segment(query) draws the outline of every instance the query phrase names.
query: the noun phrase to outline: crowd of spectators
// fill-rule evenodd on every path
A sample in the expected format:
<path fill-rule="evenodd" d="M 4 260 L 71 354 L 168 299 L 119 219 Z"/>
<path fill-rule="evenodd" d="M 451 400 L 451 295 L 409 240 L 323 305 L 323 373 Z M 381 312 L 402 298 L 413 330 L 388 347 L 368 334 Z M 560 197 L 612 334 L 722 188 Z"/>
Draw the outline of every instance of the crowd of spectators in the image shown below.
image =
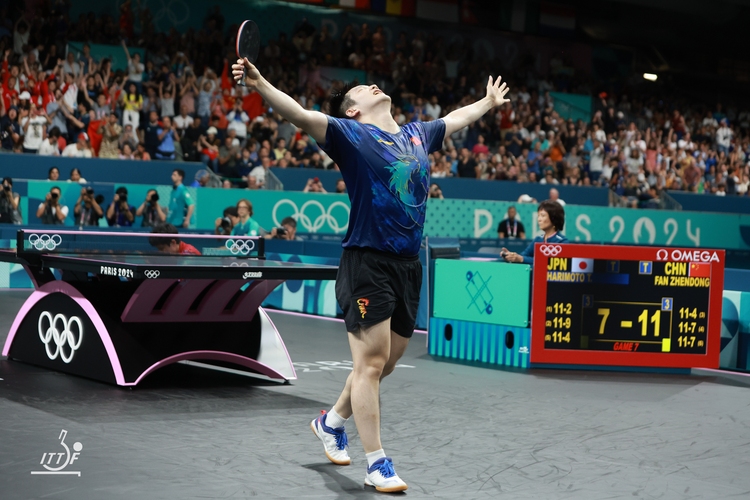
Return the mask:
<path fill-rule="evenodd" d="M 139 10 L 128 0 L 121 5 L 119 19 L 89 14 L 72 23 L 64 2 L 40 3 L 34 16 L 2 12 L 12 36 L 0 37 L 2 92 L 0 103 L 0 139 L 2 150 L 26 154 L 174 161 L 199 161 L 224 178 L 224 187 L 264 188 L 269 167 L 338 168 L 309 136 L 265 107 L 260 94 L 234 84 L 227 69 L 233 59 L 236 25 L 228 26 L 218 6 L 210 11 L 201 30 L 156 32 L 147 7 Z M 486 181 L 533 182 L 544 184 L 610 186 L 629 206 L 657 206 L 662 190 L 682 190 L 714 194 L 747 196 L 750 179 L 750 112 L 711 106 L 603 93 L 596 96 L 596 111 L 589 122 L 565 120 L 556 112 L 550 90 L 589 92 L 593 89 L 567 76 L 568 72 L 552 73 L 548 79 L 538 77 L 528 65 L 508 76 L 511 102 L 445 140 L 443 149 L 430 155 L 432 178 L 465 177 Z M 382 27 L 348 25 L 337 39 L 302 19 L 292 34 L 280 36 L 263 47 L 259 64 L 265 77 L 308 109 L 326 110 L 330 84 L 321 76 L 321 66 L 339 66 L 362 70 L 389 90 L 397 123 L 433 120 L 484 96 L 484 84 L 496 61 L 474 60 L 469 47 L 440 37 L 400 34 L 389 52 Z M 94 59 L 86 42 L 107 44 L 119 39 L 128 62 L 128 71 L 112 70 L 111 61 Z M 81 52 L 66 50 L 68 41 L 84 42 Z M 323 189 L 319 183 L 309 182 L 306 191 Z M 563 61 L 554 61 L 553 68 L 563 67 Z"/>

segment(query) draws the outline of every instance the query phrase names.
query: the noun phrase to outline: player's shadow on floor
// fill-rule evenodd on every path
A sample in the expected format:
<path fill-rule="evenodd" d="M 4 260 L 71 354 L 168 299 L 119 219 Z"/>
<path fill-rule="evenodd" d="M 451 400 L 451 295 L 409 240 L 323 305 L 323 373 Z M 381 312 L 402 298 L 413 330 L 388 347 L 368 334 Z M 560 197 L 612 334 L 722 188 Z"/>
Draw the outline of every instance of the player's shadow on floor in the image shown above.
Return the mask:
<path fill-rule="evenodd" d="M 387 496 L 402 497 L 406 497 L 408 492 L 387 493 L 377 492 L 374 488 L 365 486 L 363 481 L 359 482 L 355 481 L 343 474 L 344 469 L 349 469 L 353 466 L 344 467 L 336 466 L 329 463 L 318 463 L 314 464 L 303 465 L 304 468 L 318 473 L 324 478 L 326 487 L 333 493 L 338 495 L 336 498 L 341 500 L 351 498 L 367 498 Z M 364 480 L 364 470 L 361 470 L 362 474 Z"/>

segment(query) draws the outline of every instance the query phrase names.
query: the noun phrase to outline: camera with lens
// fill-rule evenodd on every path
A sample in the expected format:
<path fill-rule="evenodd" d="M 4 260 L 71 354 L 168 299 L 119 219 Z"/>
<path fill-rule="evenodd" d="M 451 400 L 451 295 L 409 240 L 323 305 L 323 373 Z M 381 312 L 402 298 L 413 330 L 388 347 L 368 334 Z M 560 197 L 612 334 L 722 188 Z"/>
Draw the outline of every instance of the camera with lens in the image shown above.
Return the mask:
<path fill-rule="evenodd" d="M 223 217 L 221 220 L 220 227 L 225 231 L 230 231 L 233 227 L 231 219 L 228 217 Z"/>
<path fill-rule="evenodd" d="M 154 192 L 150 198 L 149 201 L 151 204 L 154 204 L 159 201 L 159 197 L 158 193 Z"/>
<path fill-rule="evenodd" d="M 119 194 L 119 202 L 123 203 L 127 203 L 127 194 L 121 193 L 123 194 Z"/>
<path fill-rule="evenodd" d="M 85 191 L 87 195 L 92 195 L 94 194 L 94 190 L 93 187 L 89 186 L 90 187 L 86 187 L 86 191 Z"/>
<path fill-rule="evenodd" d="M 52 192 L 50 193 L 51 199 L 56 200 L 58 197 L 59 196 L 57 192 Z"/>
<path fill-rule="evenodd" d="M 283 226 L 281 226 L 276 228 L 276 236 L 278 237 L 282 237 L 286 235 L 287 233 L 287 229 Z"/>
<path fill-rule="evenodd" d="M 3 185 L 3 190 L 8 192 L 11 191 L 11 186 L 6 184 Z"/>

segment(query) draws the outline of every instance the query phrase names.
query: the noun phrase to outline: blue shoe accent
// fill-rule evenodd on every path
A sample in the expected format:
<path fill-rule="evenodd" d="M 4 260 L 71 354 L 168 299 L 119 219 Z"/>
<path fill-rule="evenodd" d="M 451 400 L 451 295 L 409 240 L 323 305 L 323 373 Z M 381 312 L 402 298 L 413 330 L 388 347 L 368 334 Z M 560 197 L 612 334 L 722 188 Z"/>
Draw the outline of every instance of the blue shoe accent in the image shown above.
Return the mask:
<path fill-rule="evenodd" d="M 334 436 L 336 441 L 337 449 L 341 450 L 345 449 L 348 445 L 348 439 L 344 427 L 335 428 L 329 427 L 325 424 L 327 413 L 318 418 L 323 431 Z"/>
<path fill-rule="evenodd" d="M 368 468 L 367 473 L 370 474 L 378 470 L 384 478 L 388 478 L 392 477 L 396 475 L 395 471 L 393 467 L 392 459 L 389 457 L 385 457 L 377 460 Z"/>

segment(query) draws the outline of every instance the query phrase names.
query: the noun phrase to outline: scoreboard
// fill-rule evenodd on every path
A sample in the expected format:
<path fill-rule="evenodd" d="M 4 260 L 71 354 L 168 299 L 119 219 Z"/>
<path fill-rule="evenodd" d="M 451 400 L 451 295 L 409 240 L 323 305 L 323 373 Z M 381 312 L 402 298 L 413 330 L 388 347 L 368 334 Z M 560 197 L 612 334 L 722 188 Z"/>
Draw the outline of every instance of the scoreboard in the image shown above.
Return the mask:
<path fill-rule="evenodd" d="M 535 248 L 533 278 L 531 363 L 547 364 L 598 365 L 688 368 L 696 367 L 719 368 L 721 323 L 721 307 L 724 272 L 724 250 L 566 244 L 537 244 Z"/>

